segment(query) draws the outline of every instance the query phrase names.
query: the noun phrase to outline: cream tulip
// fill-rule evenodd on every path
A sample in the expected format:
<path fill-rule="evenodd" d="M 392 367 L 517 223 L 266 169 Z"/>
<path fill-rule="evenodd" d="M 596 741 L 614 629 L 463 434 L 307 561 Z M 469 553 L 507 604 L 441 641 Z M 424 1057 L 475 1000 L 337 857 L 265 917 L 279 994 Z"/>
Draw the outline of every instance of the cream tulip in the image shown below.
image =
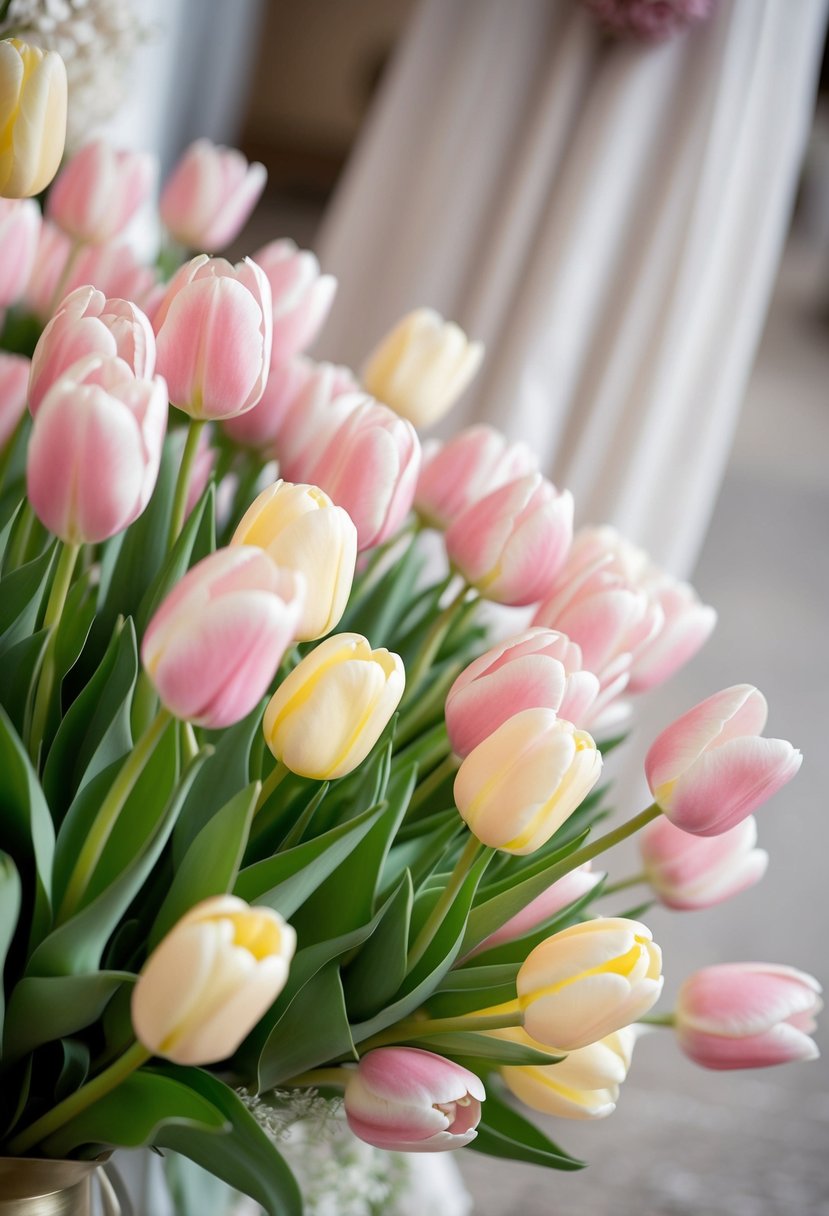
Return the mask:
<path fill-rule="evenodd" d="M 357 554 L 357 530 L 346 511 L 335 505 L 325 493 L 315 486 L 294 484 L 280 480 L 262 492 L 245 513 L 234 534 L 231 544 L 253 545 L 265 550 L 279 566 L 301 572 L 306 581 L 306 594 L 296 635 L 299 641 L 313 640 L 325 635 L 335 628 L 344 612 L 352 586 Z"/>
<path fill-rule="evenodd" d="M 630 1065 L 636 1034 L 634 1027 L 628 1025 L 594 1043 L 571 1052 L 560 1062 L 553 1064 L 501 1068 L 501 1076 L 512 1093 L 529 1107 L 544 1114 L 573 1119 L 595 1119 L 607 1117 L 615 1110 L 621 1084 L 626 1078 Z M 517 1029 L 497 1032 L 502 1037 L 526 1034 Z M 516 1041 L 534 1043 L 526 1037 Z"/>
<path fill-rule="evenodd" d="M 296 944 L 296 934 L 277 912 L 265 907 L 253 907 L 231 895 L 220 895 L 196 904 L 170 931 L 146 961 L 132 995 L 132 1020 L 137 1039 L 152 1053 L 185 1065 L 204 1065 L 230 1056 L 284 988 Z"/>
<path fill-rule="evenodd" d="M 396 709 L 405 687 L 404 668 L 399 656 L 384 649 L 372 650 L 368 640 L 358 634 L 344 633 L 327 638 L 299 663 L 274 693 L 265 713 L 263 726 L 266 742 L 274 756 L 293 772 L 319 781 L 341 777 L 355 769 L 368 755 Z"/>
<path fill-rule="evenodd" d="M 67 79 L 65 65 L 60 55 L 13 38 L 0 41 L 0 197 L 20 198 L 37 195 L 50 183 L 58 169 L 65 145 L 67 110 Z"/>

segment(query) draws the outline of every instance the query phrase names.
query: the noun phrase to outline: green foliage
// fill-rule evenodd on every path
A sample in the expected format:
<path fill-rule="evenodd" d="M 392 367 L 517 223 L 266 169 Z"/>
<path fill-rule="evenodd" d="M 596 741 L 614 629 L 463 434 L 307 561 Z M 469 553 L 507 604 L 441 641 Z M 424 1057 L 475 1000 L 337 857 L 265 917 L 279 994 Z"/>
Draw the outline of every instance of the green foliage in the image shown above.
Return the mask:
<path fill-rule="evenodd" d="M 493 1156 L 521 1161 L 550 1168 L 570 1171 L 584 1168 L 584 1163 L 572 1157 L 551 1141 L 534 1125 L 500 1099 L 489 1087 L 483 1109 L 483 1116 L 478 1128 L 478 1135 L 471 1143 L 472 1150 Z"/>

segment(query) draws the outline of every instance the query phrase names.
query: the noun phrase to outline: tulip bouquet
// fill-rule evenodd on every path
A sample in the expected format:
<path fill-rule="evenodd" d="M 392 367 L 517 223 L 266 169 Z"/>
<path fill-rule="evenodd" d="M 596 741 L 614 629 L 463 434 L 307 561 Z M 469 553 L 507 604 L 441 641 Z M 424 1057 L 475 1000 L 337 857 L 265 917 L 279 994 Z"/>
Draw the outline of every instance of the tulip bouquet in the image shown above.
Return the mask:
<path fill-rule="evenodd" d="M 301 1211 L 300 1193 L 268 1126 L 308 1090 L 341 1107 L 353 1135 L 373 1146 L 406 1152 L 471 1149 L 563 1170 L 581 1166 L 527 1117 L 525 1107 L 565 1118 L 598 1118 L 613 1111 L 640 1023 L 674 1025 L 679 1046 L 702 1065 L 729 1069 L 810 1057 L 817 982 L 790 967 L 753 964 L 710 967 L 687 980 L 674 1013 L 651 1013 L 662 987 L 660 950 L 640 918 L 652 897 L 684 910 L 708 906 L 759 880 L 766 864 L 751 813 L 796 773 L 801 756 L 785 741 L 763 737 L 766 701 L 747 684 L 719 692 L 664 730 L 647 756 L 652 805 L 610 830 L 601 756 L 621 741 L 635 698 L 671 675 L 702 646 L 715 613 L 610 528 L 573 530 L 573 500 L 538 473 L 532 452 L 483 425 L 422 449 L 416 426 L 432 422 L 465 390 L 483 353 L 429 309 L 404 318 L 356 374 L 304 354 L 322 326 L 336 287 L 310 254 L 278 240 L 237 265 L 212 255 L 238 233 L 264 184 L 262 168 L 199 140 L 165 183 L 159 210 L 168 236 L 158 266 L 139 265 L 120 235 L 152 187 L 148 159 L 92 143 L 62 169 L 45 203 L 3 201 L 0 211 L 0 303 L 7 309 L 0 369 L 0 953 L 3 960 L 0 1154 L 93 1159 L 119 1146 L 149 1146 L 186 1157 L 279 1216 Z M 592 867 L 595 858 L 641 828 L 644 902 L 597 915 L 593 903 L 629 886 Z M 532 624 L 495 641 L 483 603 L 535 608 Z"/>

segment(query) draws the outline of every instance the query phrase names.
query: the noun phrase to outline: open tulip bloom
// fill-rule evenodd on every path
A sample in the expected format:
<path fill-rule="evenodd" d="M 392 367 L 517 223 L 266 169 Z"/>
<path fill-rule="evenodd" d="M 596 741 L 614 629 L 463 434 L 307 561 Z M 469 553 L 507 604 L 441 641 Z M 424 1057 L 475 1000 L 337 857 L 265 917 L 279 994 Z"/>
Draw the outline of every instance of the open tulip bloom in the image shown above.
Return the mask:
<path fill-rule="evenodd" d="M 147 192 L 147 160 L 93 143 L 65 165 L 43 220 L 34 201 L 0 207 L 0 300 L 17 308 L 39 341 L 0 350 L 0 778 L 1 1156 L 96 1159 L 125 1144 L 184 1154 L 275 1216 L 300 1216 L 300 1192 L 269 1128 L 322 1104 L 341 1100 L 350 1132 L 372 1146 L 410 1153 L 465 1148 L 564 1170 L 581 1166 L 530 1121 L 533 1110 L 563 1118 L 601 1119 L 617 1107 L 639 1021 L 674 1026 L 679 1049 L 709 1068 L 741 1068 L 811 1058 L 819 989 L 810 976 L 780 964 L 705 967 L 683 985 L 675 1012 L 653 1009 L 662 991 L 662 950 L 615 892 L 641 881 L 676 912 L 715 905 L 761 879 L 767 862 L 751 812 L 795 775 L 801 756 L 787 741 L 762 737 L 767 704 L 750 684 L 722 690 L 666 728 L 649 750 L 646 768 L 654 803 L 627 821 L 612 821 L 602 755 L 627 708 L 621 694 L 641 696 L 689 660 L 713 626 L 714 612 L 611 528 L 572 530 L 574 500 L 542 477 L 528 448 L 480 425 L 422 453 L 418 432 L 465 390 L 481 357 L 480 345 L 427 309 L 402 320 L 366 364 L 363 392 L 353 372 L 305 356 L 333 301 L 335 284 L 311 255 L 279 239 L 237 265 L 206 255 L 235 236 L 263 183 L 263 169 L 200 140 L 168 179 L 161 206 L 168 231 L 196 254 L 165 281 L 120 243 L 119 231 Z M 31 108 L 27 127 L 12 123 L 0 163 L 9 194 L 39 191 L 51 169 L 60 111 L 60 70 L 43 54 L 0 43 L 7 97 Z M 642 873 L 614 875 L 612 846 L 642 828 Z M 534 611 L 494 637 L 484 599 Z"/>

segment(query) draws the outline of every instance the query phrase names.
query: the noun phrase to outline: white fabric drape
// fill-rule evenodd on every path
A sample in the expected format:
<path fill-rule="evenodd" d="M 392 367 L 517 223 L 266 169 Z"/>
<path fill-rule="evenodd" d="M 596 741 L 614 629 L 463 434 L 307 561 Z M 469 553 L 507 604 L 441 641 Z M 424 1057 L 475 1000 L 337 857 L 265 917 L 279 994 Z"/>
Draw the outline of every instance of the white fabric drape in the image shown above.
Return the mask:
<path fill-rule="evenodd" d="M 488 344 L 485 368 L 444 429 L 484 420 L 533 443 L 553 481 L 575 492 L 579 522 L 612 522 L 680 575 L 692 567 L 716 496 L 781 252 L 811 113 L 828 0 L 722 0 L 710 22 L 657 48 L 607 40 L 576 0 L 424 0 L 401 47 L 325 221 L 317 246 L 323 267 L 340 278 L 340 294 L 319 348 L 327 357 L 357 365 L 400 313 L 431 304 Z"/>

